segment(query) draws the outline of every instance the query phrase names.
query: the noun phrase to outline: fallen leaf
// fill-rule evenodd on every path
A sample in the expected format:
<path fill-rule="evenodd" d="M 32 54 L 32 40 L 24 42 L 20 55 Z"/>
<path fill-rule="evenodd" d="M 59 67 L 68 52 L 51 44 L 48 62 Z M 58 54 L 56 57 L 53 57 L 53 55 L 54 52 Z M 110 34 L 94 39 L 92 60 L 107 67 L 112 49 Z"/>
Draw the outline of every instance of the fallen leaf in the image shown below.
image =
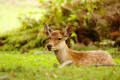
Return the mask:
<path fill-rule="evenodd" d="M 49 78 L 50 77 L 49 73 L 46 72 L 45 75 L 45 77 Z"/>
<path fill-rule="evenodd" d="M 16 77 L 16 73 L 14 71 L 12 74 L 12 77 Z"/>
<path fill-rule="evenodd" d="M 58 76 L 57 75 L 53 73 L 54 74 L 52 74 L 54 78 L 58 78 Z"/>

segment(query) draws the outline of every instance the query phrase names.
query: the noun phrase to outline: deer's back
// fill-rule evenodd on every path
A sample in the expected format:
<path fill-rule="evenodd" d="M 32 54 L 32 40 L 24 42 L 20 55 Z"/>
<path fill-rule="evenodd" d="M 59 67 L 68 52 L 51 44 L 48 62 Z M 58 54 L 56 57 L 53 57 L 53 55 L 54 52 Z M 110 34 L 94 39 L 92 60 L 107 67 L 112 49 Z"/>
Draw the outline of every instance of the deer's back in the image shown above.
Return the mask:
<path fill-rule="evenodd" d="M 113 59 L 112 58 L 109 53 L 108 53 L 104 51 L 98 50 L 100 51 L 93 51 L 83 52 L 73 51 L 69 51 L 70 56 L 72 60 L 75 65 L 98 65 L 96 64 L 100 65 L 98 64 L 109 65 L 113 65 L 114 63 Z"/>

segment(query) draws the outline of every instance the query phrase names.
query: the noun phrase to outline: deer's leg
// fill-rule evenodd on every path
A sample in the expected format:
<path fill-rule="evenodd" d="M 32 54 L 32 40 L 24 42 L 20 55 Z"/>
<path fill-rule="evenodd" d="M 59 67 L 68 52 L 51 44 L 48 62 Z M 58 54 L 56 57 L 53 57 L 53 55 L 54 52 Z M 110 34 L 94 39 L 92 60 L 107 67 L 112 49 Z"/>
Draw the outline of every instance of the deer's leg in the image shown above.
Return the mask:
<path fill-rule="evenodd" d="M 74 62 L 70 60 L 69 60 L 65 62 L 59 66 L 59 68 L 63 68 L 65 66 L 70 65 Z"/>

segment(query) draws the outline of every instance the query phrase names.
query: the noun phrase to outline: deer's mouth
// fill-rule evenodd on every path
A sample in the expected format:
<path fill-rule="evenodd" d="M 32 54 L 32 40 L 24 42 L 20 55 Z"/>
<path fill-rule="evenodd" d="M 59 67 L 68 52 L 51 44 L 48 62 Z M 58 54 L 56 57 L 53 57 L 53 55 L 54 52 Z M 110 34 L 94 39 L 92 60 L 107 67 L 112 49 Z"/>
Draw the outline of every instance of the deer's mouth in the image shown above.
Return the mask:
<path fill-rule="evenodd" d="M 47 49 L 50 51 L 52 51 L 52 49 L 50 48 Z"/>
<path fill-rule="evenodd" d="M 55 51 L 57 49 L 53 47 L 50 48 L 46 48 L 50 51 Z"/>
<path fill-rule="evenodd" d="M 54 51 L 58 49 L 52 47 L 52 48 L 47 49 L 50 51 Z"/>

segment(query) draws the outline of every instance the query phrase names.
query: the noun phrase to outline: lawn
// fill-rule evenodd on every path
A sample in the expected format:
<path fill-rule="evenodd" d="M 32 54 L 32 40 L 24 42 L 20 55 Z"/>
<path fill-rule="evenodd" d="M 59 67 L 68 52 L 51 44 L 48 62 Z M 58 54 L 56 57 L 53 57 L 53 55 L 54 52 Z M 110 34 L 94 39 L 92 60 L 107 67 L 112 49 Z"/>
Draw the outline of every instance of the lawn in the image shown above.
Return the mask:
<path fill-rule="evenodd" d="M 119 80 L 120 78 L 120 66 L 106 67 L 95 67 L 93 66 L 79 67 L 80 68 L 72 66 L 65 67 L 61 69 L 57 68 L 57 67 L 59 64 L 56 59 L 53 53 L 48 54 L 44 54 L 44 50 L 43 53 L 37 54 L 39 53 L 33 53 L 21 54 L 17 52 L 1 52 L 0 55 L 0 80 L 4 77 L 5 78 L 7 78 L 4 80 Z"/>

